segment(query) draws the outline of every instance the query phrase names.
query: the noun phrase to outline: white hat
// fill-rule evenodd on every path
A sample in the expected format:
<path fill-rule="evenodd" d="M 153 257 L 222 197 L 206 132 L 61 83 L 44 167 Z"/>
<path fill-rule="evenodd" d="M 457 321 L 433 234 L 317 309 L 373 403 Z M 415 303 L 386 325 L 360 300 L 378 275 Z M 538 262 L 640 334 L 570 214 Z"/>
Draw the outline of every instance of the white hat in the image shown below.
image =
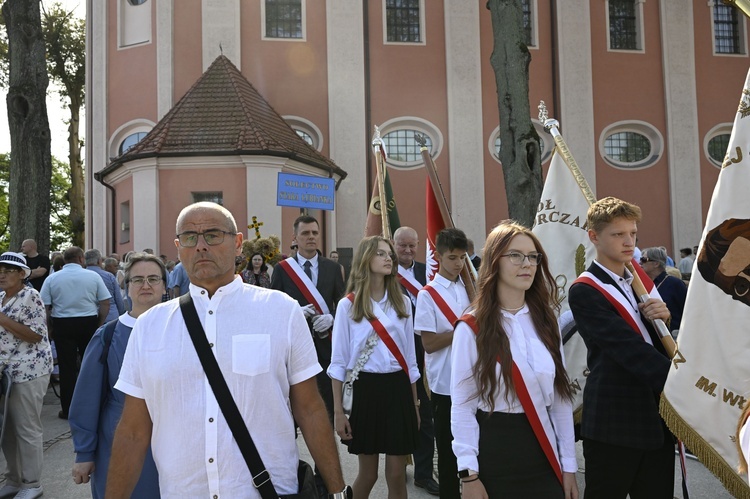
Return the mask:
<path fill-rule="evenodd" d="M 4 252 L 0 257 L 0 264 L 10 265 L 19 267 L 25 270 L 25 278 L 28 278 L 30 276 L 31 272 L 30 268 L 27 266 L 25 257 L 22 254 L 13 252 Z"/>

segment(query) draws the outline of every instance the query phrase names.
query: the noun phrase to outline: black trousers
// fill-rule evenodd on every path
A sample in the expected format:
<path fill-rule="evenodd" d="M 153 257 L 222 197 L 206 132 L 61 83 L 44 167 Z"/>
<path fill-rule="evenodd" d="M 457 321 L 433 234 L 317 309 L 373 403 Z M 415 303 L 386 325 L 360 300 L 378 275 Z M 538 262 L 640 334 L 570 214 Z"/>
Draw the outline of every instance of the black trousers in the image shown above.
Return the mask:
<path fill-rule="evenodd" d="M 608 444 L 584 438 L 583 445 L 586 469 L 584 499 L 624 499 L 629 495 L 631 499 L 672 499 L 674 486 L 675 448 L 672 435 L 665 429 L 665 441 L 661 448 L 647 451 Z"/>
<path fill-rule="evenodd" d="M 440 499 L 460 499 L 460 486 L 457 474 L 457 460 L 452 450 L 451 413 L 451 400 L 450 396 L 437 394 L 433 392 L 432 397 L 432 403 L 434 423 L 435 437 L 438 455 L 438 474 L 440 489 Z"/>
<path fill-rule="evenodd" d="M 318 361 L 322 368 L 321 372 L 317 374 L 316 379 L 319 391 L 328 412 L 329 420 L 333 429 L 333 419 L 334 411 L 332 385 L 331 378 L 326 374 L 331 361 L 332 351 L 332 345 L 330 333 L 328 337 L 323 339 L 319 338 L 315 332 L 312 332 L 313 340 L 317 355 Z"/>
<path fill-rule="evenodd" d="M 413 452 L 414 462 L 414 476 L 415 480 L 424 481 L 433 477 L 433 467 L 435 430 L 433 424 L 433 413 L 431 401 L 426 392 L 424 385 L 424 367 L 423 362 L 418 362 L 421 378 L 416 382 L 418 399 L 420 402 L 420 416 L 419 443 L 417 449 Z M 423 359 L 424 353 L 420 336 L 415 335 L 415 341 L 416 353 L 418 361 Z"/>
<path fill-rule="evenodd" d="M 83 357 L 86 347 L 99 326 L 98 315 L 86 317 L 60 318 L 52 318 L 53 334 L 57 352 L 60 377 L 60 395 L 63 414 L 68 414 L 79 371 L 78 359 Z"/>

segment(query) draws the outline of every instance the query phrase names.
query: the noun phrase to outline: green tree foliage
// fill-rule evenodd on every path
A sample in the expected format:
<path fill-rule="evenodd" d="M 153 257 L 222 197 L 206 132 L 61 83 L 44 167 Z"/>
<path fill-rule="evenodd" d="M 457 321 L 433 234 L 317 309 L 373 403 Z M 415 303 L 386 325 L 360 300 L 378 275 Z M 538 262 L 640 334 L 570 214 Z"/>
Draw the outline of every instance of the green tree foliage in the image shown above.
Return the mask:
<path fill-rule="evenodd" d="M 52 157 L 52 176 L 50 230 L 50 248 L 54 250 L 63 249 L 72 244 L 72 228 L 69 216 L 69 209 L 68 192 L 70 188 L 69 173 L 69 167 L 66 163 Z M 8 191 L 10 178 L 10 154 L 0 154 L 0 252 L 9 251 L 10 247 L 11 233 L 9 211 L 9 195 Z"/>

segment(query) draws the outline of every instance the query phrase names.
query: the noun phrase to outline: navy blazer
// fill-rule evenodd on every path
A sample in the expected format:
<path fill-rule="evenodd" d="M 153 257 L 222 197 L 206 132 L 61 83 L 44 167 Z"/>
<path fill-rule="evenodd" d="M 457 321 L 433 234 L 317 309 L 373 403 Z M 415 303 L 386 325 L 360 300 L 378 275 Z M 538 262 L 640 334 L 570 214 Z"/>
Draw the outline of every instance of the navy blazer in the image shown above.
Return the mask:
<path fill-rule="evenodd" d="M 659 414 L 659 397 L 663 389 L 670 366 L 670 361 L 649 321 L 644 321 L 654 344 L 650 346 L 622 317 L 601 292 L 585 283 L 574 283 L 569 290 L 569 304 L 580 333 L 588 349 L 588 367 L 590 371 L 584 391 L 581 430 L 582 437 L 609 444 L 645 450 L 659 449 L 664 443 L 666 428 Z M 596 264 L 592 263 L 588 270 L 603 282 L 617 286 L 613 279 Z"/>

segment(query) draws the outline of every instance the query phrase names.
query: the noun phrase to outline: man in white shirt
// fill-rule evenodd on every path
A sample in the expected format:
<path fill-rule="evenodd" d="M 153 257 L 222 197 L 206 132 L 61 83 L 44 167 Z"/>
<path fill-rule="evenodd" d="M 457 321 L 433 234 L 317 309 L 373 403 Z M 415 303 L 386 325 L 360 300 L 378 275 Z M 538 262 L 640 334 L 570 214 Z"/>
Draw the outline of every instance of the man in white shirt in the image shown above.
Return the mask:
<path fill-rule="evenodd" d="M 460 499 L 460 489 L 456 459 L 451 447 L 452 439 L 450 418 L 451 408 L 450 386 L 451 380 L 451 348 L 455 320 L 461 316 L 470 303 L 464 284 L 459 276 L 464 264 L 464 256 L 467 252 L 468 242 L 464 231 L 454 228 L 440 230 L 436 239 L 436 258 L 440 266 L 438 275 L 418 293 L 414 327 L 416 334 L 420 334 L 426 355 L 425 369 L 432 394 L 431 399 L 438 456 L 438 473 L 440 492 L 440 497 L 444 499 Z"/>
<path fill-rule="evenodd" d="M 178 216 L 176 246 L 190 281 L 189 289 L 205 334 L 277 493 L 283 496 L 298 493 L 297 473 L 298 455 L 292 418 L 296 420 L 329 490 L 342 492 L 345 488 L 335 443 L 325 407 L 318 392 L 315 377 L 320 369 L 304 317 L 297 303 L 281 293 L 243 284 L 234 273 L 234 258 L 241 253 L 242 237 L 230 212 L 215 203 L 197 203 L 185 208 Z M 127 393 L 122 418 L 115 435 L 106 496 L 113 498 L 129 498 L 150 442 L 158 471 L 162 497 L 260 497 L 250 473 L 215 398 L 187 331 L 177 300 L 156 306 L 138 319 L 131 335 L 116 388 Z"/>

